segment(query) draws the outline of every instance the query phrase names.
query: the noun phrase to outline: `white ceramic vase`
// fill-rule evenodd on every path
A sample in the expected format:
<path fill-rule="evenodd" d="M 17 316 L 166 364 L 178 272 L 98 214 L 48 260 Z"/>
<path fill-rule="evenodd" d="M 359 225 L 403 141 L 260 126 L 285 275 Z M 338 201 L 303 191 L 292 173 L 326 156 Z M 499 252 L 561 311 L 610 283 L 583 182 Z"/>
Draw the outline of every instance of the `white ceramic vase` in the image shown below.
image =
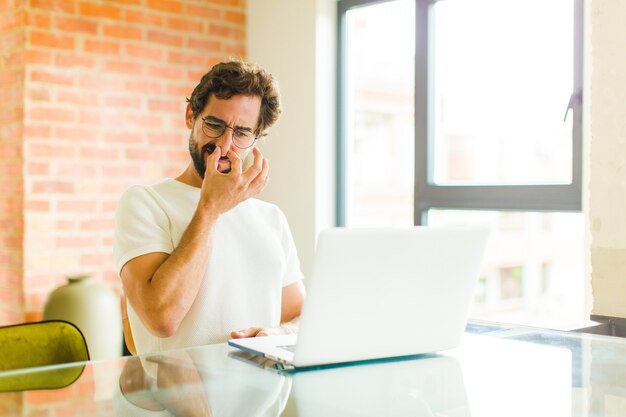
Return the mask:
<path fill-rule="evenodd" d="M 123 336 L 121 314 L 119 300 L 114 291 L 104 284 L 93 281 L 91 277 L 85 275 L 68 277 L 68 283 L 54 290 L 49 296 L 45 306 L 43 316 L 44 320 L 64 320 L 72 323 L 80 329 L 87 342 L 90 358 L 94 360 L 120 357 L 122 353 L 122 343 Z"/>

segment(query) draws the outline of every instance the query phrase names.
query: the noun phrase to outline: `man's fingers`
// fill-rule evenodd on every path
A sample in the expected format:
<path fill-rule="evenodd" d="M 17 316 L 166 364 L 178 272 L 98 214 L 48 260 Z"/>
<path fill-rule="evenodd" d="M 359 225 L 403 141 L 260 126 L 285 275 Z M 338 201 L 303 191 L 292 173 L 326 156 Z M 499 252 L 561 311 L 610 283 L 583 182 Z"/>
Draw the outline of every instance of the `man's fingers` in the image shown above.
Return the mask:
<path fill-rule="evenodd" d="M 231 149 L 226 155 L 230 161 L 231 169 L 231 173 L 237 174 L 241 174 L 242 172 L 242 161 L 238 154 Z"/>
<path fill-rule="evenodd" d="M 268 180 L 269 176 L 269 162 L 267 158 L 263 158 L 262 171 L 260 176 L 265 183 Z"/>
<path fill-rule="evenodd" d="M 206 167 L 205 176 L 210 172 L 216 172 L 218 168 L 219 160 L 221 153 L 221 148 L 217 145 L 212 153 L 205 152 L 207 153 L 205 160 Z"/>
<path fill-rule="evenodd" d="M 258 175 L 254 178 L 250 184 L 250 188 L 254 189 L 256 195 L 264 189 L 268 182 L 269 178 L 269 163 L 267 159 L 263 158 L 261 167 L 262 166 L 261 170 Z"/>
<path fill-rule="evenodd" d="M 206 157 L 207 168 L 205 174 L 205 183 L 210 185 L 205 187 L 205 201 L 210 201 L 213 207 L 219 206 L 216 210 L 223 212 L 260 193 L 268 183 L 268 162 L 257 148 L 253 148 L 254 160 L 253 165 L 243 172 L 241 156 L 234 150 L 229 150 L 226 155 L 230 162 L 230 170 L 220 174 L 219 168 L 221 148 L 216 147 L 212 154 Z M 256 335 L 247 332 L 240 336 L 240 332 L 232 337 L 252 337 Z"/>
<path fill-rule="evenodd" d="M 244 175 L 247 182 L 252 182 L 258 175 L 261 171 L 263 167 L 263 160 L 265 159 L 258 148 L 254 147 L 252 151 L 253 152 L 254 158 L 252 165 L 247 169 Z"/>
<path fill-rule="evenodd" d="M 254 337 L 263 329 L 256 327 L 250 327 L 250 328 L 242 330 L 236 331 L 232 331 L 231 333 L 231 337 L 234 338 L 239 338 Z"/>
<path fill-rule="evenodd" d="M 266 328 L 252 327 L 247 329 L 236 331 L 231 331 L 231 338 L 259 337 L 267 336 L 276 334 L 280 334 L 280 328 L 277 329 L 273 328 Z"/>

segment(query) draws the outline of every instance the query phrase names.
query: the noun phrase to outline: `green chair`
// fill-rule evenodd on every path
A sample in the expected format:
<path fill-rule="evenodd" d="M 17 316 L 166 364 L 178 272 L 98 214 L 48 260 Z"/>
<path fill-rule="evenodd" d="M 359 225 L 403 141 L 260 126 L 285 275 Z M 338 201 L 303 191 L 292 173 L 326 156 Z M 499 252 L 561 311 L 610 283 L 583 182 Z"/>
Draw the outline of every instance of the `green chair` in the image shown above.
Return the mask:
<path fill-rule="evenodd" d="M 55 320 L 20 324 L 0 327 L 0 392 L 59 388 L 67 386 L 74 382 L 82 373 L 85 365 L 79 363 L 72 366 L 57 367 L 53 369 L 43 368 L 36 370 L 31 368 L 88 361 L 89 355 L 86 342 L 80 330 L 69 322 Z"/>

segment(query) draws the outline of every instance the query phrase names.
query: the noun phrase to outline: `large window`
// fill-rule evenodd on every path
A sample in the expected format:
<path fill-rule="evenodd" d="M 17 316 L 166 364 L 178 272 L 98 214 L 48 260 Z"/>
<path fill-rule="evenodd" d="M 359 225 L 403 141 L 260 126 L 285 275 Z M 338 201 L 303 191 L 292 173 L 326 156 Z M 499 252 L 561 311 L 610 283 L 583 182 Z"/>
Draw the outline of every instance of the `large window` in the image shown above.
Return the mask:
<path fill-rule="evenodd" d="M 492 231 L 472 317 L 537 325 L 562 326 L 582 320 L 584 311 L 583 254 L 584 223 L 581 211 L 581 96 L 582 0 L 344 0 L 339 2 L 339 57 L 338 224 L 351 226 L 475 224 L 488 224 Z"/>

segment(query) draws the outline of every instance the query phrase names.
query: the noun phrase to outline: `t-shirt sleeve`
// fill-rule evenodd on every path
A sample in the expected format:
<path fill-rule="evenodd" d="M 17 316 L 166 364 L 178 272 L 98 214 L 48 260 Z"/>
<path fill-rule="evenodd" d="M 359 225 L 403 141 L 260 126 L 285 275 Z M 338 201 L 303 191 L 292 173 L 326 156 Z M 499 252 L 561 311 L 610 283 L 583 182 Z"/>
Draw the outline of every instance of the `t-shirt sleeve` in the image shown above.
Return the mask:
<path fill-rule="evenodd" d="M 300 262 L 297 254 L 297 250 L 285 215 L 280 211 L 281 233 L 281 241 L 286 258 L 286 264 L 282 280 L 282 286 L 284 287 L 303 279 L 303 274 L 301 270 Z"/>
<path fill-rule="evenodd" d="M 149 253 L 158 252 L 171 253 L 174 249 L 170 231 L 170 221 L 166 213 L 160 205 L 155 195 L 143 186 L 133 186 L 123 194 L 116 209 L 115 220 L 115 229 L 113 249 L 115 262 L 118 273 L 120 272 L 125 263 L 134 258 Z"/>

